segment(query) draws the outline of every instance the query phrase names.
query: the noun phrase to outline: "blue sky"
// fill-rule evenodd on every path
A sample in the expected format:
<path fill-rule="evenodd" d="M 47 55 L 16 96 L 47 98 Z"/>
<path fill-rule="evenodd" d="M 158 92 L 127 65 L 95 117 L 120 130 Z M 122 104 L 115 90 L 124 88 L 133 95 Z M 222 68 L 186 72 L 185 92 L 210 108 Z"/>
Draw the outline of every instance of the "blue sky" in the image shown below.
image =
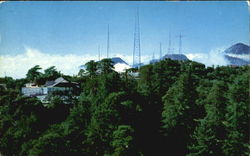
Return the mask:
<path fill-rule="evenodd" d="M 223 47 L 227 47 L 238 42 L 249 44 L 249 19 L 248 6 L 246 2 L 171 2 L 150 1 L 132 2 L 127 1 L 119 2 L 110 1 L 106 2 L 97 1 L 87 2 L 62 2 L 6 2 L 0 4 L 0 55 L 2 59 L 7 55 L 9 57 L 23 54 L 29 50 L 26 49 L 36 49 L 41 53 L 55 55 L 85 55 L 97 57 L 98 49 L 98 45 L 100 45 L 102 55 L 106 55 L 107 29 L 108 23 L 110 27 L 110 55 L 113 56 L 117 54 L 131 56 L 133 49 L 133 39 L 135 16 L 136 9 L 139 5 L 140 18 L 141 40 L 141 51 L 143 56 L 151 56 L 153 52 L 159 54 L 159 43 L 162 41 L 163 53 L 167 53 L 168 43 L 168 35 L 171 31 L 173 45 L 176 51 L 178 50 L 178 38 L 176 37 L 180 32 L 184 35 L 183 42 L 183 53 L 208 53 L 212 50 Z"/>

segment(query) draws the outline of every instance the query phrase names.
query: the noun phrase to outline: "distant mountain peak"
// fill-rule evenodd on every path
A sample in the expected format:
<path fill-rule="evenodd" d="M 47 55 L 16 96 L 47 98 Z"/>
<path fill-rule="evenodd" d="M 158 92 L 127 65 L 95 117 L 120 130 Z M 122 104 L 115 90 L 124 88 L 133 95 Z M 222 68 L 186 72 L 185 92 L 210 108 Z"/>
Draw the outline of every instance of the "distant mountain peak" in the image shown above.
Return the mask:
<path fill-rule="evenodd" d="M 124 60 L 119 57 L 112 57 L 111 59 L 115 65 L 116 64 L 119 63 L 128 65 L 128 63 L 124 61 Z"/>
<path fill-rule="evenodd" d="M 173 60 L 181 60 L 184 61 L 189 59 L 185 56 L 187 55 L 181 54 L 167 54 L 161 58 L 165 59 L 168 58 L 169 58 Z"/>
<path fill-rule="evenodd" d="M 233 45 L 224 51 L 226 54 L 236 54 L 240 55 L 245 54 L 250 54 L 250 47 L 248 45 L 241 43 L 237 43 Z"/>
<path fill-rule="evenodd" d="M 237 43 L 233 45 L 225 50 L 224 52 L 226 60 L 230 63 L 228 64 L 235 65 L 239 66 L 246 65 L 250 64 L 250 48 L 249 46 L 242 43 Z"/>
<path fill-rule="evenodd" d="M 120 72 L 125 71 L 125 69 L 131 68 L 129 65 L 129 64 L 119 57 L 113 57 L 109 59 L 113 60 L 112 61 L 116 71 Z M 87 67 L 85 65 L 81 65 L 80 64 L 79 69 L 84 69 Z M 98 60 L 97 62 L 99 62 Z"/>
<path fill-rule="evenodd" d="M 248 46 L 240 42 L 233 45 L 238 46 Z"/>

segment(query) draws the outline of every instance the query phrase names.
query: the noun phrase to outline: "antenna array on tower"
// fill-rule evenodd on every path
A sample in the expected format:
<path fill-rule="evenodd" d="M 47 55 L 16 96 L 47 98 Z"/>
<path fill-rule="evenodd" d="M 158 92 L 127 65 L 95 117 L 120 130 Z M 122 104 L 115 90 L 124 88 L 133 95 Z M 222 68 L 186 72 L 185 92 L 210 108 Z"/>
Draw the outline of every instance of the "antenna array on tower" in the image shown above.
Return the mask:
<path fill-rule="evenodd" d="M 168 50 L 168 54 L 171 54 L 171 50 L 172 52 L 171 47 L 171 33 L 169 31 L 169 41 Z"/>
<path fill-rule="evenodd" d="M 107 39 L 107 58 L 109 58 L 109 24 L 108 26 Z"/>
<path fill-rule="evenodd" d="M 100 61 L 100 44 L 98 47 L 98 61 Z"/>
<path fill-rule="evenodd" d="M 184 37 L 181 33 L 176 37 L 179 37 L 179 54 L 181 54 L 182 46 L 182 38 Z"/>
<path fill-rule="evenodd" d="M 162 46 L 160 41 L 160 49 L 159 60 L 161 60 L 162 56 Z"/>
<path fill-rule="evenodd" d="M 140 31 L 139 16 L 139 9 L 137 8 L 135 19 L 135 24 L 134 39 L 133 57 L 133 67 L 137 66 L 140 67 L 141 63 L 141 56 L 140 41 Z"/>

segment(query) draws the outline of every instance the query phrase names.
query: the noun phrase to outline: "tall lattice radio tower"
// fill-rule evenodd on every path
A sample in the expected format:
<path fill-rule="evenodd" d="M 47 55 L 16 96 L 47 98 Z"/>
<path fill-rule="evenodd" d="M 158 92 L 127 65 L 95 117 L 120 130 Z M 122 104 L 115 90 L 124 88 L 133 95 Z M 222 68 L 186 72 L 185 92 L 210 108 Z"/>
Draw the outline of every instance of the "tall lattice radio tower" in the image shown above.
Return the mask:
<path fill-rule="evenodd" d="M 181 33 L 177 36 L 179 39 L 179 54 L 183 53 L 182 52 L 182 38 L 184 37 Z"/>
<path fill-rule="evenodd" d="M 168 50 L 168 54 L 171 54 L 172 53 L 171 44 L 171 33 L 169 31 L 169 41 Z"/>
<path fill-rule="evenodd" d="M 162 58 L 162 45 L 160 41 L 160 47 L 159 60 L 163 59 Z"/>
<path fill-rule="evenodd" d="M 109 26 L 108 24 L 107 37 L 107 58 L 109 58 L 109 55 L 110 45 L 109 41 L 110 43 L 109 38 L 110 33 L 109 35 L 110 32 L 109 31 Z"/>
<path fill-rule="evenodd" d="M 133 56 L 133 67 L 136 67 L 137 65 L 138 69 L 141 65 L 141 54 L 140 39 L 140 30 L 139 15 L 139 10 L 137 7 L 135 18 L 135 24 L 134 37 L 134 41 Z"/>

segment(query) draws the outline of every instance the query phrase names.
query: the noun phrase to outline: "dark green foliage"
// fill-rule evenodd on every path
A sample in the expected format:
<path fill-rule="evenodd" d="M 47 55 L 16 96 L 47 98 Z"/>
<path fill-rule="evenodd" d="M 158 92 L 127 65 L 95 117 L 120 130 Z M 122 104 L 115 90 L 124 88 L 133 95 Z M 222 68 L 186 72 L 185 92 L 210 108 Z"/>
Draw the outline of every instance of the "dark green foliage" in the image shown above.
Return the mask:
<path fill-rule="evenodd" d="M 30 139 L 34 138 L 38 129 L 37 124 L 39 121 L 39 116 L 42 115 L 38 112 L 43 109 L 43 108 L 40 102 L 33 98 L 27 98 L 18 96 L 14 99 L 9 101 L 9 103 L 6 102 L 5 105 L 0 106 L 0 135 L 1 133 L 0 142 L 0 150 L 1 150 L 3 154 L 10 155 L 15 155 L 15 153 L 20 153 L 22 148 L 22 144 Z M 18 146 L 13 146 L 13 144 L 16 145 L 20 145 Z M 5 100 L 7 99 L 3 99 L 1 100 Z"/>
<path fill-rule="evenodd" d="M 13 78 L 9 77 L 3 77 L 5 78 L 0 78 L 0 84 L 2 84 L 0 87 L 1 90 L 8 88 L 16 89 L 20 89 L 24 84 L 26 82 L 27 82 L 27 80 L 25 81 L 24 79 L 20 79 L 15 81 Z"/>
<path fill-rule="evenodd" d="M 38 71 L 42 69 L 39 65 L 37 65 L 33 67 L 34 68 L 29 69 L 26 75 L 27 80 L 33 82 L 35 82 L 36 83 L 38 79 L 41 75 L 42 73 Z"/>
<path fill-rule="evenodd" d="M 60 77 L 61 75 L 62 77 L 62 74 L 56 70 L 55 66 L 52 66 L 44 70 L 44 73 L 39 73 L 41 74 L 37 77 L 35 82 L 39 85 L 41 85 L 45 84 L 46 81 L 52 81 Z"/>
<path fill-rule="evenodd" d="M 97 64 L 98 66 L 97 62 L 96 62 L 92 60 L 91 61 L 86 63 L 85 66 L 86 66 L 86 70 L 89 76 L 92 77 L 96 75 L 97 73 Z"/>
<path fill-rule="evenodd" d="M 32 156 L 49 155 L 53 156 L 58 155 L 64 155 L 66 152 L 67 148 L 65 144 L 64 137 L 61 130 L 60 125 L 56 125 L 43 134 L 37 139 L 33 141 L 32 142 L 32 146 L 30 150 L 29 148 L 28 155 Z"/>
<path fill-rule="evenodd" d="M 219 82 L 215 81 L 205 101 L 206 102 L 205 106 L 206 114 L 205 118 L 200 120 L 198 126 L 197 126 L 193 136 L 194 142 L 189 148 L 190 152 L 189 156 L 212 156 L 223 155 L 222 148 L 223 144 L 223 140 L 225 140 L 225 128 L 223 122 L 224 122 L 225 110 L 226 106 L 225 103 L 227 103 L 226 94 L 227 88 L 225 83 L 219 81 Z"/>
<path fill-rule="evenodd" d="M 12 85 L 8 85 L 8 88 L 14 88 L 20 90 L 22 86 L 23 87 L 25 83 L 31 82 L 37 84 L 37 85 L 41 85 L 45 84 L 46 81 L 51 81 L 56 79 L 60 77 L 61 76 L 63 76 L 60 72 L 56 70 L 55 66 L 52 66 L 44 70 L 44 73 L 40 72 L 40 71 L 42 68 L 38 65 L 37 65 L 28 70 L 28 71 L 26 75 L 26 79 L 21 79 L 11 82 L 10 83 L 10 78 L 8 81 L 6 77 L 5 79 L 5 83 L 8 84 L 10 84 L 11 83 Z"/>
<path fill-rule="evenodd" d="M 54 80 L 59 77 L 61 76 L 60 72 L 57 71 L 55 67 L 56 66 L 52 66 L 44 70 L 44 78 L 45 76 L 47 80 Z"/>
<path fill-rule="evenodd" d="M 164 109 L 162 114 L 163 118 L 163 123 L 166 125 L 162 126 L 167 129 L 171 129 L 178 125 L 182 125 L 187 127 L 190 126 L 192 127 L 194 125 L 189 125 L 188 122 L 192 122 L 192 119 L 196 117 L 191 115 L 195 112 L 195 106 L 196 108 L 195 102 L 196 94 L 195 90 L 194 81 L 191 76 L 189 72 L 188 74 L 181 75 L 179 79 L 176 83 L 176 84 L 171 87 L 163 98 L 164 104 Z"/>
<path fill-rule="evenodd" d="M 114 67 L 113 64 L 112 60 L 108 58 L 104 58 L 106 59 L 102 59 L 98 64 L 98 69 L 99 69 L 101 73 L 106 74 L 107 74 L 111 72 L 113 72 Z"/>
<path fill-rule="evenodd" d="M 250 153 L 249 148 L 249 144 L 247 144 L 249 137 L 249 105 L 250 101 L 249 94 L 249 88 L 245 86 L 249 86 L 249 79 L 250 81 L 249 73 L 246 73 L 242 76 L 238 76 L 234 82 L 231 86 L 229 92 L 229 102 L 227 106 L 226 121 L 227 138 L 225 141 L 223 149 L 225 154 L 229 156 L 233 156 L 236 155 L 240 156 L 249 155 Z"/>
<path fill-rule="evenodd" d="M 106 75 L 101 75 L 99 79 L 98 80 L 99 84 L 99 88 L 98 91 L 99 95 L 101 95 L 105 97 L 109 94 L 115 92 L 122 91 L 123 89 L 124 84 L 123 83 L 121 79 L 119 74 L 115 72 L 111 72 L 113 73 L 104 74 Z"/>
<path fill-rule="evenodd" d="M 112 155 L 113 156 L 125 156 L 136 155 L 135 151 L 134 147 L 135 148 L 133 135 L 134 131 L 132 127 L 128 125 L 119 125 L 117 129 L 117 130 L 114 131 L 112 135 L 113 139 L 111 143 L 112 148 L 113 146 L 114 151 Z"/>
<path fill-rule="evenodd" d="M 111 149 L 110 144 L 111 139 L 112 141 L 112 134 L 113 132 L 119 124 L 126 123 L 127 120 L 125 115 L 129 115 L 131 111 L 130 110 L 133 106 L 133 104 L 128 101 L 127 100 L 128 96 L 123 92 L 120 92 L 116 93 L 111 93 L 102 104 L 98 105 L 94 111 L 92 116 L 90 122 L 87 132 L 87 138 L 86 142 L 90 145 L 90 151 L 94 152 L 93 155 L 101 155 L 109 153 L 110 149 Z"/>
<path fill-rule="evenodd" d="M 79 72 L 77 76 L 71 76 L 63 75 L 53 66 L 40 72 L 41 68 L 37 66 L 30 69 L 27 74 L 27 78 L 15 80 L 9 77 L 0 78 L 0 103 L 0 155 L 6 156 L 21 155 L 40 156 L 47 155 L 51 156 L 64 155 L 103 156 L 140 156 L 144 155 L 201 156 L 249 156 L 249 150 L 249 78 L 249 66 L 237 67 L 224 66 L 218 67 L 206 67 L 202 64 L 190 61 L 176 61 L 168 59 L 136 69 L 130 69 L 123 73 L 115 73 L 111 59 L 104 59 L 98 62 L 92 61 L 85 64 L 86 69 Z M 47 81 L 56 79 L 61 76 L 70 81 L 80 83 L 80 88 L 72 90 L 54 92 L 49 96 L 50 102 L 45 104 L 34 97 L 25 97 L 19 92 L 26 82 L 34 82 L 40 85 Z"/>
<path fill-rule="evenodd" d="M 166 94 L 163 98 L 164 106 L 162 114 L 162 119 L 164 132 L 167 137 L 168 142 L 169 146 L 174 146 L 172 147 L 180 146 L 179 150 L 175 152 L 176 151 L 171 151 L 171 153 L 176 153 L 173 155 L 185 155 L 187 152 L 186 146 L 190 139 L 189 135 L 193 133 L 193 130 L 195 126 L 194 120 L 198 117 L 197 115 L 198 111 L 197 106 L 195 102 L 197 95 L 196 91 L 195 80 L 189 70 L 189 72 L 182 74 L 176 83 L 168 90 Z"/>

